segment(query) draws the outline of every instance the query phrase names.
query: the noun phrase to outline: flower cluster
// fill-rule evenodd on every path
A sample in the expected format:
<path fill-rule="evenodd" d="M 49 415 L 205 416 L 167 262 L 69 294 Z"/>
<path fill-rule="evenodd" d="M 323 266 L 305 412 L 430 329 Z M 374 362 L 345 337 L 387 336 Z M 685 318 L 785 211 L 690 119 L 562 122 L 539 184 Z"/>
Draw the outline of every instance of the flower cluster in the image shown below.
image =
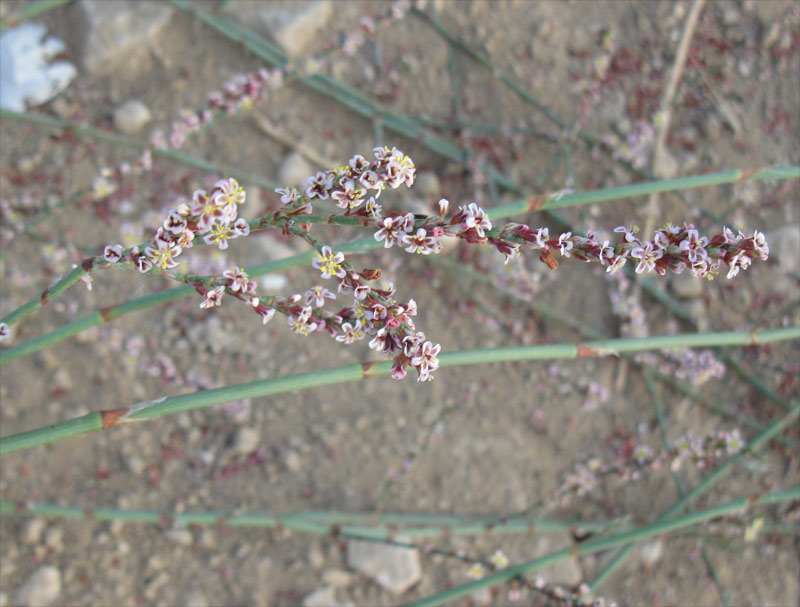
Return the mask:
<path fill-rule="evenodd" d="M 576 463 L 575 467 L 567 476 L 565 481 L 552 497 L 556 500 L 571 494 L 581 496 L 593 492 L 602 478 L 612 476 L 622 483 L 638 480 L 642 470 L 658 470 L 668 464 L 672 470 L 678 470 L 685 461 L 691 461 L 699 468 L 707 468 L 716 460 L 739 453 L 746 444 L 738 429 L 727 431 L 716 431 L 704 436 L 695 436 L 691 432 L 680 438 L 672 449 L 658 452 L 646 445 L 626 441 L 615 455 L 615 461 L 607 462 L 598 457 L 590 457 L 584 461 Z"/>
<path fill-rule="evenodd" d="M 245 219 L 238 217 L 238 205 L 245 203 L 245 192 L 235 179 L 229 178 L 218 181 L 210 193 L 200 190 L 195 191 L 190 203 L 182 202 L 170 211 L 166 218 L 158 229 L 154 238 L 140 253 L 140 247 L 135 247 L 125 252 L 120 244 L 106 246 L 104 250 L 104 258 L 108 263 L 133 262 L 141 272 L 147 272 L 155 267 L 164 270 L 177 266 L 176 259 L 183 250 L 193 246 L 193 241 L 196 236 L 201 236 L 206 244 L 215 244 L 221 249 L 227 248 L 229 240 L 249 234 L 249 225 Z"/>
<path fill-rule="evenodd" d="M 660 354 L 653 352 L 642 352 L 634 355 L 634 360 L 639 363 L 650 366 L 662 374 L 682 380 L 689 380 L 694 386 L 699 386 L 714 378 L 721 378 L 725 375 L 726 367 L 716 356 L 712 350 L 697 351 L 693 349 L 681 348 L 677 349 L 663 349 Z M 640 292 L 632 288 L 633 284 L 622 272 L 607 275 L 611 286 L 609 293 L 613 311 L 621 320 L 620 331 L 623 337 L 643 338 L 649 335 L 646 313 L 641 301 Z"/>
<path fill-rule="evenodd" d="M 333 297 L 332 293 L 318 286 L 306 294 L 305 306 L 296 305 L 296 309 L 289 310 L 288 322 L 294 331 L 304 335 L 314 330 L 326 330 L 338 341 L 349 344 L 370 336 L 369 347 L 384 354 L 393 353 L 392 378 L 399 379 L 405 377 L 409 366 L 416 369 L 419 381 L 432 380 L 432 374 L 439 366 L 438 356 L 441 346 L 426 340 L 425 334 L 416 330 L 413 319 L 417 312 L 416 302 L 412 299 L 405 303 L 398 303 L 394 298 L 395 290 L 392 284 L 385 290 L 369 286 L 367 282 L 380 276 L 380 272 L 374 270 L 354 271 L 342 253 L 333 253 L 330 247 L 323 246 L 312 265 L 321 272 L 322 278 L 336 277 L 339 281 L 338 292 L 353 294 L 353 304 L 334 315 L 313 309 L 310 304 L 311 300 L 324 302 L 324 297 Z"/>
<path fill-rule="evenodd" d="M 635 228 L 617 227 L 613 232 L 621 234 L 621 242 L 612 245 L 608 239 L 601 243 L 595 239 L 595 234 L 591 231 L 585 236 L 573 235 L 569 232 L 551 238 L 547 228 L 532 230 L 527 225 L 509 224 L 504 227 L 496 238 L 489 238 L 489 242 L 509 259 L 519 245 L 542 251 L 540 259 L 552 268 L 558 266 L 552 254 L 556 252 L 565 257 L 573 256 L 586 262 L 596 262 L 606 267 L 606 271 L 612 273 L 623 267 L 630 258 L 637 261 L 636 273 L 655 272 L 663 276 L 667 272 L 680 273 L 688 268 L 694 276 L 713 278 L 724 263 L 728 268 L 727 277 L 730 279 L 749 266 L 753 259 L 767 260 L 769 249 L 763 233 L 756 231 L 750 238 L 741 232 L 735 234 L 728 228 L 724 228 L 722 233 L 709 238 L 700 234 L 693 224 L 685 223 L 682 227 L 670 226 L 657 230 L 652 241 L 641 240 L 637 237 Z"/>
<path fill-rule="evenodd" d="M 700 468 L 707 467 L 713 460 L 737 454 L 745 447 L 746 443 L 738 429 L 734 429 L 730 431 L 717 431 L 705 436 L 697 436 L 690 432 L 681 437 L 676 443 L 674 451 L 675 457 L 672 463 L 672 470 L 678 470 L 684 461 L 693 461 Z"/>
<path fill-rule="evenodd" d="M 338 207 L 346 210 L 346 214 L 360 214 L 379 219 L 381 207 L 375 202 L 386 187 L 395 189 L 402 185 L 409 187 L 413 184 L 415 176 L 415 167 L 410 158 L 395 148 L 377 147 L 373 150 L 375 159 L 371 161 L 360 155 L 353 156 L 347 165 L 329 171 L 319 172 L 307 180 L 307 184 L 302 197 L 307 201 L 332 199 Z M 285 204 L 294 202 L 300 195 L 294 190 L 282 189 L 277 191 L 282 195 L 281 200 Z"/>

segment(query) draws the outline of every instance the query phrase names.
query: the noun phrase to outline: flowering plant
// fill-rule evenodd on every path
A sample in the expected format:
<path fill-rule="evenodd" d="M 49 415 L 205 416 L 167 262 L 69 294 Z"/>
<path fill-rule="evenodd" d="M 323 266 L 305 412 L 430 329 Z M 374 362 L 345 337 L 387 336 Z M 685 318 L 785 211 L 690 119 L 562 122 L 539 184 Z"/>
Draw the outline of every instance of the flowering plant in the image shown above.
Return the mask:
<path fill-rule="evenodd" d="M 0 450 L 4 463 L 28 448 L 35 466 L 52 457 L 64 439 L 102 430 L 123 452 L 123 470 L 101 452 L 86 508 L 43 503 L 38 489 L 0 501 L 0 512 L 159 523 L 184 545 L 192 544 L 196 526 L 255 526 L 322 535 L 349 542 L 367 541 L 456 562 L 444 590 L 421 599 L 422 604 L 442 604 L 490 588 L 512 604 L 530 594 L 549 605 L 603 605 L 593 593 L 637 541 L 681 533 L 699 523 L 730 541 L 776 540 L 781 521 L 795 522 L 800 489 L 765 480 L 759 493 L 682 513 L 737 465 L 761 471 L 753 454 L 770 446 L 790 471 L 797 465 L 790 433 L 800 407 L 784 398 L 797 386 L 788 375 L 770 387 L 739 367 L 746 382 L 777 409 L 727 406 L 724 396 L 702 394 L 702 385 L 738 365 L 720 347 L 747 346 L 751 361 L 764 362 L 777 341 L 798 340 L 800 330 L 786 314 L 778 327 L 719 322 L 731 331 L 694 330 L 698 320 L 662 288 L 680 274 L 721 294 L 722 314 L 780 261 L 779 246 L 770 251 L 760 218 L 685 216 L 658 229 L 636 227 L 628 210 L 614 219 L 599 219 L 599 206 L 589 206 L 589 217 L 558 217 L 558 210 L 637 196 L 741 182 L 790 183 L 800 176 L 799 167 L 728 171 L 601 188 L 593 179 L 578 193 L 569 170 L 559 193 L 530 194 L 533 177 L 515 181 L 500 172 L 505 152 L 464 134 L 451 138 L 421 119 L 411 119 L 356 92 L 327 74 L 413 10 L 403 1 L 380 7 L 380 15 L 350 20 L 347 35 L 313 59 L 291 62 L 232 22 L 179 0 L 172 3 L 248 47 L 270 65 L 236 76 L 207 98 L 205 108 L 180 112 L 178 120 L 140 144 L 42 113 L 3 112 L 3 118 L 46 126 L 72 136 L 140 147 L 139 156 L 93 173 L 89 190 L 63 197 L 105 220 L 131 213 L 130 199 L 140 183 L 154 188 L 158 213 L 144 213 L 149 230 L 109 221 L 92 224 L 96 241 L 65 229 L 56 236 L 49 285 L 0 319 L 0 366 L 39 352 L 34 364 L 74 363 L 87 355 L 50 357 L 50 347 L 82 333 L 99 342 L 110 371 L 97 370 L 92 380 L 98 385 L 125 371 L 143 380 L 115 397 L 47 427 L 10 415 L 24 377 L 5 376 L 4 430 Z M 290 83 L 307 85 L 404 138 L 403 149 L 465 165 L 475 191 L 464 196 L 464 180 L 448 178 L 426 189 L 420 176 L 446 173 L 388 144 L 318 165 L 303 182 L 280 183 L 191 156 L 184 148 L 218 124 L 260 105 L 276 105 Z M 534 136 L 559 146 L 559 157 L 579 140 L 639 171 L 664 119 L 636 123 L 629 148 L 607 149 L 580 128 L 624 59 L 605 41 L 579 119 L 571 125 L 548 110 L 558 129 Z M 371 474 L 385 447 L 395 457 L 399 446 L 382 432 L 407 428 L 412 415 L 424 429 L 386 474 L 373 513 L 283 511 L 281 471 L 308 485 L 299 499 L 320 504 L 350 496 L 361 478 L 347 467 Z M 437 503 L 441 514 L 383 512 L 393 490 L 420 471 L 427 450 L 439 448 L 431 486 L 479 474 L 484 491 Z M 315 424 L 307 410 L 290 420 L 280 401 L 256 408 L 254 399 L 382 377 L 401 380 L 409 375 L 419 382 L 371 382 L 357 399 L 359 418 L 329 413 L 328 393 L 316 393 L 324 419 Z M 661 515 L 650 517 L 654 496 L 634 528 L 617 489 L 662 473 L 706 474 L 705 480 L 678 495 Z M 101 296 L 112 268 L 136 284 L 179 283 L 173 288 L 107 305 L 52 329 L 43 307 L 58 315 L 77 311 L 79 304 L 63 295 L 80 283 Z M 690 399 L 734 420 L 731 429 L 688 429 L 670 432 L 656 382 L 679 389 Z M 604 298 L 582 287 L 582 267 L 608 280 L 612 314 L 620 318 L 619 337 L 609 337 L 574 312 L 547 307 L 545 296 L 561 291 L 603 315 Z M 116 508 L 105 508 L 114 478 L 126 488 L 138 479 L 155 488 L 167 474 L 168 460 L 187 475 L 167 513 L 120 498 Z M 207 484 L 234 483 L 239 476 L 268 496 L 271 512 L 243 512 L 239 502 L 224 512 L 195 510 Z M 553 529 L 571 544 L 563 549 L 524 547 L 446 544 L 454 537 L 491 531 L 522 534 Z M 4 195 L 0 201 L 3 245 L 24 246 L 36 219 L 37 203 Z M 560 579 L 543 567 L 620 547 L 619 557 L 574 579 Z M 111 321 L 165 303 L 165 315 L 145 317 L 163 331 L 131 335 Z M 677 318 L 662 322 L 663 334 L 650 335 L 641 292 L 660 300 Z M 488 283 L 490 295 L 526 304 L 525 312 L 475 313 L 486 305 L 472 283 Z M 157 438 L 132 424 L 166 416 L 156 459 L 145 454 L 131 437 Z M 298 253 L 250 267 L 244 262 L 267 240 Z M 11 270 L 10 302 L 35 288 L 26 272 Z M 397 70 L 373 87 L 388 101 L 402 88 L 403 75 Z M 165 158 L 203 169 L 203 174 L 178 179 L 160 165 Z M 58 375 L 59 384 L 44 396 L 57 416 L 71 383 Z M 497 373 L 457 375 L 460 366 L 512 362 Z M 502 140 L 510 150 L 531 134 L 518 126 L 502 128 Z M 581 339 L 559 344 L 544 320 L 580 333 Z M 459 439 L 451 446 L 458 463 L 443 455 L 440 437 L 449 431 Z M 547 446 L 569 455 L 566 467 L 550 465 Z M 637 415 L 641 398 L 654 402 L 655 421 Z M 648 385 L 638 393 L 626 378 L 631 365 Z M 302 457 L 316 448 L 321 454 L 309 476 Z M 157 379 L 173 394 L 161 397 L 145 390 Z M 480 416 L 460 426 L 450 425 L 456 411 Z M 259 277 L 285 271 L 281 289 Z M 493 478 L 513 468 L 507 493 Z M 470 48 L 502 83 L 508 76 Z M 358 362 L 331 367 L 331 351 Z M 544 210 L 554 214 L 545 222 L 519 217 Z M 292 423 L 313 436 L 313 446 L 293 434 Z M 422 596 L 431 589 L 411 584 L 398 589 Z M 161 590 L 153 580 L 144 594 L 153 603 Z M 326 367 L 298 373 L 304 363 L 317 359 Z M 557 359 L 579 359 L 588 366 L 560 367 Z M 484 435 L 497 431 L 493 449 L 482 450 Z M 413 503 L 427 509 L 427 496 L 417 488 Z M 235 119 L 225 139 L 240 145 Z M 501 205 L 500 186 L 519 198 Z M 521 361 L 550 361 L 548 367 L 531 365 L 521 371 Z M 497 347 L 506 329 L 514 345 Z M 233 490 L 219 492 L 219 500 L 238 499 Z M 234 567 L 215 567 L 226 582 Z M 333 234 L 366 237 L 340 243 Z M 329 496 L 327 492 L 327 474 L 338 484 Z M 661 429 L 663 449 L 649 435 Z M 463 516 L 462 510 L 503 512 Z M 261 602 L 280 601 L 283 589 Z M 771 508 L 756 519 L 750 509 Z M 394 141 L 384 131 L 375 142 Z M 447 269 L 447 283 L 433 269 Z M 613 364 L 616 380 L 604 375 Z"/>

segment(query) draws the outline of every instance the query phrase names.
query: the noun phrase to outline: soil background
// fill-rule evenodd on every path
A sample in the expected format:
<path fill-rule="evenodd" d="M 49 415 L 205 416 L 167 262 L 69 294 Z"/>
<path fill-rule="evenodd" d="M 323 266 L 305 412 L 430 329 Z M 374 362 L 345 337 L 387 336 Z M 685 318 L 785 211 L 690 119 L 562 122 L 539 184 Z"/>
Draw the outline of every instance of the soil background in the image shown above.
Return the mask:
<path fill-rule="evenodd" d="M 549 518 L 595 520 L 627 515 L 632 523 L 647 523 L 678 500 L 679 492 L 668 469 L 645 473 L 635 484 L 603 480 L 590 494 L 553 505 L 548 498 L 590 452 L 611 460 L 627 443 L 662 445 L 656 410 L 639 366 L 613 358 L 501 364 L 441 369 L 430 383 L 382 378 L 208 408 L 5 456 L 0 473 L 1 498 L 80 506 L 182 511 L 325 510 L 509 515 L 536 505 Z M 350 58 L 334 56 L 322 69 L 402 114 L 417 118 L 469 151 L 465 168 L 297 83 L 287 83 L 261 104 L 190 137 L 182 151 L 279 182 L 289 156 L 308 149 L 332 165 L 306 160 L 312 172 L 334 167 L 379 145 L 397 146 L 413 158 L 419 174 L 415 187 L 383 193 L 384 208 L 429 212 L 443 196 L 454 206 L 474 201 L 489 208 L 520 197 L 487 180 L 480 167 L 495 167 L 526 192 L 579 191 L 645 181 L 620 159 L 652 171 L 652 140 L 647 135 L 670 75 L 691 3 L 443 1 L 422 8 L 561 116 L 568 127 L 562 130 L 465 53 L 454 49 L 414 13 L 391 24 Z M 3 515 L 0 521 L 0 604 L 15 605 L 32 573 L 49 564 L 60 572 L 59 605 L 294 605 L 328 585 L 339 604 L 390 606 L 465 582 L 471 558 L 487 558 L 500 547 L 514 564 L 571 544 L 571 534 L 436 538 L 431 544 L 469 558 L 421 555 L 421 579 L 403 594 L 393 594 L 348 566 L 346 541 L 267 528 L 175 527 Z M 296 337 L 279 316 L 264 328 L 258 317 L 231 300 L 209 313 L 196 296 L 115 320 L 0 368 L 2 436 L 85 414 L 174 394 L 377 359 L 366 347 L 345 347 L 323 335 Z M 131 151 L 5 118 L 0 125 L 0 196 L 23 209 L 25 231 L 8 222 L 2 250 L 2 315 L 27 301 L 84 257 L 124 238 L 146 240 L 176 200 L 223 177 L 157 159 L 153 170 L 99 202 L 86 193 L 102 169 L 137 158 Z M 796 2 L 706 2 L 698 23 L 670 123 L 667 147 L 679 175 L 800 163 L 799 8 Z M 442 255 L 446 265 L 392 248 L 353 258 L 358 265 L 381 268 L 402 301 L 412 296 L 419 305 L 418 327 L 446 350 L 580 341 L 585 336 L 534 311 L 521 297 L 547 305 L 607 337 L 624 330 L 608 296 L 615 284 L 587 265 L 565 259 L 553 273 L 531 255 L 505 266 L 497 253 L 463 245 Z M 798 252 L 785 236 L 800 220 L 797 182 L 758 181 L 660 196 L 655 223 L 694 221 L 707 234 L 724 226 L 767 232 L 773 257 L 729 281 L 722 276 L 696 290 L 682 279 L 656 278 L 706 331 L 770 328 L 798 324 Z M 721 587 L 730 605 L 797 605 L 800 598 L 797 524 L 776 507 L 763 512 L 795 527 L 748 544 L 732 524 L 654 539 L 639 547 L 598 593 L 623 605 L 717 605 Z M 233 75 L 262 67 L 258 57 L 176 8 L 166 24 L 105 69 L 83 70 L 65 92 L 35 111 L 114 132 L 113 110 L 132 98 L 142 101 L 154 116 L 150 128 L 168 130 L 183 108 L 197 109 Z M 166 279 L 102 270 L 88 292 L 82 283 L 14 328 L 11 347 L 100 308 L 172 286 Z M 704 506 L 798 483 L 797 452 L 770 447 L 706 496 Z M 520 217 L 513 220 L 581 233 L 648 222 L 646 199 L 638 199 Z M 184 257 L 193 272 L 218 272 L 232 265 L 253 265 L 305 250 L 303 245 L 266 231 L 235 242 L 224 255 L 196 247 Z M 737 361 L 788 400 L 799 396 L 797 342 L 735 351 Z M 655 393 L 664 410 L 668 439 L 741 426 L 660 382 Z M 768 425 L 781 411 L 730 369 L 696 388 L 705 399 Z M 337 2 L 296 50 L 299 61 L 340 45 L 362 15 L 386 10 L 387 3 Z M 544 573 L 550 583 L 590 582 L 614 554 L 601 552 Z M 194 4 L 259 27 L 255 14 L 267 8 L 303 12 L 303 4 L 243 2 Z M 77 61 L 75 6 L 64 6 L 37 19 L 71 46 L 66 58 Z M 654 300 L 641 295 L 650 334 L 693 330 Z M 310 267 L 270 279 L 283 295 L 301 292 L 320 281 Z M 548 604 L 533 592 L 512 603 L 506 587 L 456 604 Z M 277 196 L 247 182 L 247 219 L 276 206 Z M 318 238 L 336 244 L 367 235 L 355 229 L 314 229 Z M 611 150 L 568 136 L 576 120 L 579 130 L 611 145 Z M 695 486 L 706 472 L 682 469 L 684 487 Z M 3 16 L 25 4 L 2 0 Z M 604 56 L 610 66 L 606 78 L 595 76 Z M 264 133 L 265 122 L 284 139 Z M 469 268 L 490 286 L 459 270 Z M 787 438 L 797 442 L 797 423 Z"/>

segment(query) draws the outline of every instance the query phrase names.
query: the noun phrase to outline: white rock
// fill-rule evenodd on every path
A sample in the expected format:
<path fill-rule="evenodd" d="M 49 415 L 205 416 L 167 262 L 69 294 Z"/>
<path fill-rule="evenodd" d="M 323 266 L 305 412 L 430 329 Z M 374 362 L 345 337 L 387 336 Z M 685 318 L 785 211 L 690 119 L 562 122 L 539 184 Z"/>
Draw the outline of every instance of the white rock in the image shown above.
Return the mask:
<path fill-rule="evenodd" d="M 800 227 L 789 225 L 770 232 L 765 235 L 770 249 L 769 256 L 771 260 L 775 260 L 783 271 L 789 274 L 797 274 L 800 270 Z"/>
<path fill-rule="evenodd" d="M 16 602 L 22 605 L 33 607 L 55 605 L 61 593 L 61 572 L 55 566 L 49 565 L 38 568 L 17 591 Z"/>
<path fill-rule="evenodd" d="M 168 22 L 174 9 L 166 3 L 144 0 L 133 1 L 127 0 L 116 0 L 112 3 L 105 0 L 81 0 L 69 9 L 70 29 L 73 44 L 81 66 L 88 71 L 93 73 L 109 71 L 125 60 L 128 70 L 134 56 L 146 54 L 135 52 L 147 49 L 149 40 L 160 32 Z"/>
<path fill-rule="evenodd" d="M 284 186 L 295 186 L 299 188 L 305 186 L 307 179 L 317 173 L 306 160 L 303 155 L 295 150 L 285 157 L 278 171 L 278 180 Z"/>
<path fill-rule="evenodd" d="M 129 135 L 134 135 L 138 133 L 143 129 L 145 125 L 151 121 L 152 115 L 149 109 L 143 102 L 136 100 L 129 100 L 116 108 L 113 114 L 113 120 L 115 128 L 122 133 Z"/>
<path fill-rule="evenodd" d="M 257 449 L 261 442 L 260 433 L 256 429 L 249 427 L 240 427 L 237 432 L 234 441 L 233 450 L 237 453 L 245 455 L 251 453 Z"/>
<path fill-rule="evenodd" d="M 272 35 L 290 56 L 299 56 L 313 39 L 325 26 L 333 13 L 333 3 L 329 0 L 318 0 L 298 2 L 289 0 L 266 2 L 262 0 L 238 0 L 235 4 L 235 18 L 250 27 Z"/>
<path fill-rule="evenodd" d="M 421 570 L 418 552 L 414 549 L 354 540 L 348 542 L 347 561 L 349 566 L 370 577 L 387 590 L 397 594 L 402 593 L 418 581 L 421 576 Z"/>
<path fill-rule="evenodd" d="M 26 102 L 34 106 L 45 103 L 67 87 L 76 74 L 75 68 L 69 63 L 61 61 L 49 64 L 48 60 L 65 49 L 64 44 L 58 39 L 51 37 L 42 40 L 46 32 L 45 26 L 29 22 L 0 34 L 0 107 L 19 112 L 25 111 Z"/>
<path fill-rule="evenodd" d="M 0 607 L 7 607 L 9 604 L 8 594 L 4 591 L 0 590 Z"/>

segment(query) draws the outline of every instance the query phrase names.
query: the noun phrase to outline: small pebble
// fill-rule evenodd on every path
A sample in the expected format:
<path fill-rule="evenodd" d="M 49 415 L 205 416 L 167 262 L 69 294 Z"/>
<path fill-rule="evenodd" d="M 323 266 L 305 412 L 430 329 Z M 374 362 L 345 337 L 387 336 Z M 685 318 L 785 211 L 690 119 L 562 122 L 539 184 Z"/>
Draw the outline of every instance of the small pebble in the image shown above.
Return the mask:
<path fill-rule="evenodd" d="M 639 552 L 642 560 L 645 564 L 652 566 L 660 560 L 664 551 L 664 545 L 662 541 L 658 540 L 659 541 L 648 542 L 641 544 L 639 548 Z"/>
<path fill-rule="evenodd" d="M 180 545 L 188 547 L 192 545 L 193 541 L 192 533 L 188 529 L 182 528 L 169 529 L 164 535 L 166 538 Z"/>
<path fill-rule="evenodd" d="M 237 453 L 245 455 L 253 452 L 260 446 L 261 440 L 260 433 L 256 429 L 249 427 L 242 427 L 237 430 L 233 445 L 233 450 Z"/>
<path fill-rule="evenodd" d="M 284 463 L 288 471 L 294 473 L 298 472 L 302 466 L 302 460 L 300 456 L 296 451 L 292 450 L 287 450 L 284 456 Z"/>
<path fill-rule="evenodd" d="M 134 135 L 140 132 L 146 124 L 150 122 L 152 118 L 152 114 L 146 105 L 140 101 L 136 100 L 129 100 L 116 108 L 113 115 L 113 120 L 115 128 L 122 133 L 128 135 Z"/>
<path fill-rule="evenodd" d="M 32 545 L 33 544 L 37 544 L 41 539 L 42 534 L 46 526 L 46 520 L 39 517 L 31 518 L 24 524 L 20 533 L 20 541 L 24 544 Z"/>

